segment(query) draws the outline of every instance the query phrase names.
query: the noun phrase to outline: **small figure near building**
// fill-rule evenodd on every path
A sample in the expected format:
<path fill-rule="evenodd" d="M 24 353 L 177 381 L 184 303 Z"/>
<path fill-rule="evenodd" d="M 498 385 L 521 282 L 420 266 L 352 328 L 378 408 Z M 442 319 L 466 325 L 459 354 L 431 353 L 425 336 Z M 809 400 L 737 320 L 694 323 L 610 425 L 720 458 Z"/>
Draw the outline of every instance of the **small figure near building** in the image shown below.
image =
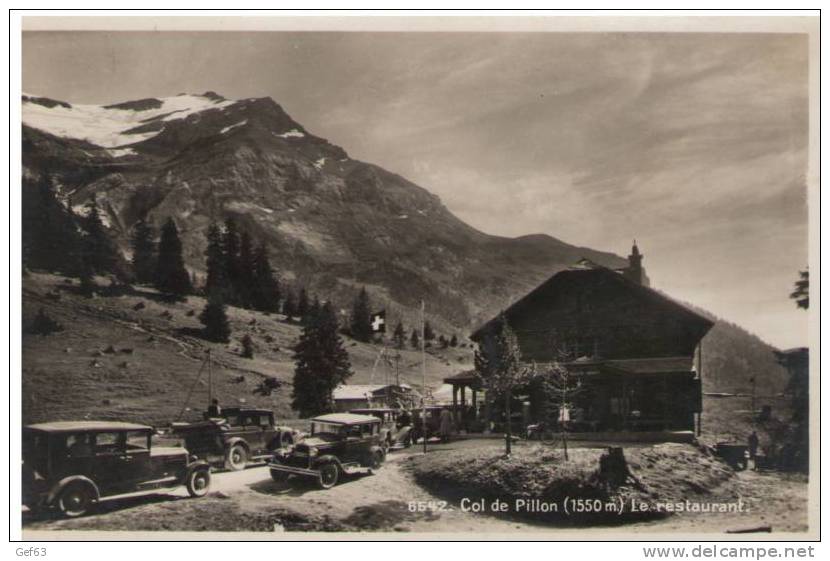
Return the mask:
<path fill-rule="evenodd" d="M 748 438 L 748 447 L 749 455 L 752 465 L 753 470 L 755 470 L 757 466 L 756 465 L 757 454 L 759 443 L 759 439 L 757 434 L 754 430 Z"/>
<path fill-rule="evenodd" d="M 450 411 L 446 408 L 441 410 L 440 417 L 440 424 L 439 431 L 442 442 L 449 442 L 452 432 L 452 415 Z"/>

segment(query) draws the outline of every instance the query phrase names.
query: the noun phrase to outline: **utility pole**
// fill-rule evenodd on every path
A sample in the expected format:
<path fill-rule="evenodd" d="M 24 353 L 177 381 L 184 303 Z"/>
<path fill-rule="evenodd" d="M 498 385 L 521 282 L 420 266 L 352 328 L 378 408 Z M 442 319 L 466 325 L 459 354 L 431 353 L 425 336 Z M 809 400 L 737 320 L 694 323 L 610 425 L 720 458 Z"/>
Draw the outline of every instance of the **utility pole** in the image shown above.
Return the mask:
<path fill-rule="evenodd" d="M 426 392 L 427 394 L 426 377 L 425 338 L 424 339 L 425 329 L 425 304 L 424 300 L 421 300 L 421 337 L 420 337 L 422 356 L 422 419 L 423 453 L 427 454 L 427 425 L 426 402 Z"/>

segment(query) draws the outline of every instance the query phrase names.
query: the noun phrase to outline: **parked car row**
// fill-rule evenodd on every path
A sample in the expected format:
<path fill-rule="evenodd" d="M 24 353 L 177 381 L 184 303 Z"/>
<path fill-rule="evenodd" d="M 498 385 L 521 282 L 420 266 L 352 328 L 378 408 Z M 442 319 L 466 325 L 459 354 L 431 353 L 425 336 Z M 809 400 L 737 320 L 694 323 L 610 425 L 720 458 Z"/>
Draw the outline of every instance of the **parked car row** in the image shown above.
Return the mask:
<path fill-rule="evenodd" d="M 390 448 L 410 446 L 414 437 L 409 414 L 393 409 L 362 409 L 355 412 L 324 415 L 311 419 L 309 435 L 275 423 L 273 412 L 264 409 L 226 408 L 218 415 L 207 414 L 204 420 L 194 423 L 174 423 L 166 435 L 181 439 L 184 446 L 159 446 L 152 443 L 158 431 L 147 425 L 108 421 L 65 421 L 28 425 L 23 432 L 23 504 L 33 511 L 45 509 L 56 510 L 69 517 L 83 516 L 102 498 L 134 492 L 185 487 L 191 497 L 203 497 L 210 490 L 212 468 L 220 467 L 238 471 L 253 461 L 266 461 L 273 481 L 284 481 L 291 475 L 314 479 L 321 489 L 330 489 L 346 474 L 365 472 L 373 473 L 381 467 Z"/>

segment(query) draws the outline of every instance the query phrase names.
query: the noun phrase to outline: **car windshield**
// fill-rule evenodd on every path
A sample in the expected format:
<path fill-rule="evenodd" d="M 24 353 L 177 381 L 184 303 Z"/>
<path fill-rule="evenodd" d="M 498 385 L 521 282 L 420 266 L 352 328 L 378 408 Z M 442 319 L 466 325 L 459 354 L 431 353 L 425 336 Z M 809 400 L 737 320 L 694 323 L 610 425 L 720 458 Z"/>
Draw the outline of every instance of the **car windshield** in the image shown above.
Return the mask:
<path fill-rule="evenodd" d="M 313 421 L 311 427 L 311 431 L 312 435 L 320 435 L 324 434 L 335 435 L 340 435 L 342 431 L 343 426 L 339 424 Z"/>

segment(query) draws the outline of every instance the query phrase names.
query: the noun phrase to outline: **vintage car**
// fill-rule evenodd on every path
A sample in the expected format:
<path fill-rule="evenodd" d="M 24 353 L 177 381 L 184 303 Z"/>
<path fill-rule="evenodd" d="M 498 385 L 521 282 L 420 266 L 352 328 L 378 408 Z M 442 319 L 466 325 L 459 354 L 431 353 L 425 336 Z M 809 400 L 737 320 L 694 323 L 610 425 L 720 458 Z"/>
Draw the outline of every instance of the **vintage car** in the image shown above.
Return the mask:
<path fill-rule="evenodd" d="M 208 462 L 215 467 L 223 467 L 235 471 L 244 469 L 249 462 L 269 460 L 275 450 L 294 444 L 300 436 L 293 428 L 275 425 L 274 412 L 266 409 L 228 407 L 220 409 L 219 416 L 213 417 L 206 414 L 206 420 L 192 423 L 172 423 L 171 434 L 183 439 L 185 448 L 193 455 Z"/>
<path fill-rule="evenodd" d="M 291 474 L 314 478 L 322 489 L 328 489 L 336 485 L 342 474 L 350 474 L 366 470 L 371 473 L 380 468 L 385 459 L 385 452 L 381 443 L 380 428 L 381 422 L 377 417 L 347 413 L 326 414 L 312 419 L 310 435 L 300 442 L 291 447 L 277 451 L 269 464 L 271 477 L 275 481 L 285 481 Z"/>
<path fill-rule="evenodd" d="M 76 517 L 87 513 L 101 498 L 128 493 L 178 487 L 184 485 L 191 496 L 200 497 L 207 493 L 211 482 L 210 468 L 206 462 L 191 459 L 184 448 L 152 447 L 153 428 L 145 425 L 110 421 L 73 421 L 43 423 L 26 426 L 23 430 L 22 503 L 34 511 L 46 508 L 56 508 L 67 517 Z"/>
<path fill-rule="evenodd" d="M 426 423 L 422 423 L 424 412 L 424 408 L 414 408 L 412 412 L 413 424 L 413 428 L 411 434 L 411 438 L 412 442 L 418 442 L 423 436 L 425 431 L 427 439 L 438 436 L 440 432 L 440 419 L 441 411 L 448 407 L 440 405 L 428 405 L 426 408 Z M 425 427 L 421 426 L 425 424 Z"/>
<path fill-rule="evenodd" d="M 402 409 L 390 408 L 362 408 L 349 410 L 352 413 L 362 415 L 369 415 L 374 416 L 381 420 L 381 441 L 387 450 L 398 447 L 406 448 L 412 445 L 412 418 L 410 413 Z"/>

